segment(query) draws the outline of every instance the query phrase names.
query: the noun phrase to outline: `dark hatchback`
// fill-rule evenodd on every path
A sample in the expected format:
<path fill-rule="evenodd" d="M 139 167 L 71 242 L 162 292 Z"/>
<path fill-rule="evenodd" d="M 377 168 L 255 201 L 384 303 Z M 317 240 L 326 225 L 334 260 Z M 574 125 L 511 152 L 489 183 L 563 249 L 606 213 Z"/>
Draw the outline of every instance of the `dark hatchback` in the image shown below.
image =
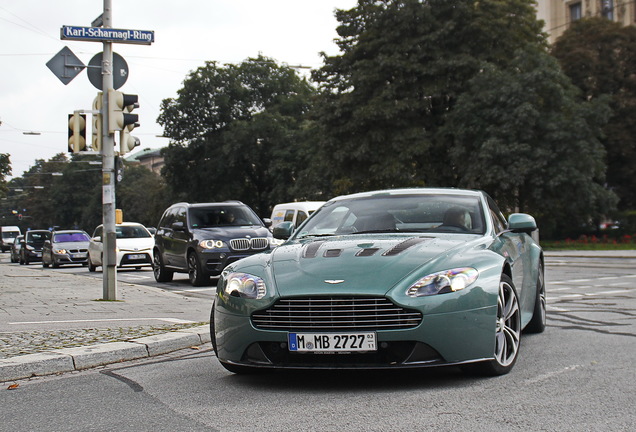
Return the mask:
<path fill-rule="evenodd" d="M 22 246 L 20 250 L 20 264 L 27 265 L 33 262 L 42 262 L 42 249 L 46 240 L 50 239 L 50 231 L 46 230 L 31 230 L 27 231 L 22 242 Z"/>
<path fill-rule="evenodd" d="M 202 286 L 208 284 L 210 276 L 218 276 L 227 265 L 238 260 L 271 248 L 272 235 L 267 227 L 272 224 L 269 219 L 261 220 L 250 207 L 237 200 L 218 203 L 178 203 L 171 206 L 165 211 L 158 225 L 155 240 L 153 268 L 155 279 L 159 282 L 167 282 L 172 280 L 174 272 L 187 273 L 192 286 Z"/>

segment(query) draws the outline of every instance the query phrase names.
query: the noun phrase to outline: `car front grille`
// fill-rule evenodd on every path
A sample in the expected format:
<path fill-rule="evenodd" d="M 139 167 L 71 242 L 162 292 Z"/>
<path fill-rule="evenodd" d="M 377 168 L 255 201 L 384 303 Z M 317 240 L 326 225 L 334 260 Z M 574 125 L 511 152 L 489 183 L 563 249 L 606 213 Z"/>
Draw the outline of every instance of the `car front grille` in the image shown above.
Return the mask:
<path fill-rule="evenodd" d="M 269 240 L 266 238 L 253 238 L 251 239 L 247 238 L 231 239 L 230 244 L 231 249 L 235 251 L 256 250 L 261 250 L 266 249 L 269 245 Z"/>
<path fill-rule="evenodd" d="M 361 330 L 369 331 L 382 330 L 411 329 L 419 325 L 422 319 L 422 315 L 419 311 L 405 309 L 394 304 L 384 297 L 318 297 L 314 298 L 295 298 L 281 299 L 268 309 L 256 312 L 251 316 L 252 324 L 257 328 L 267 330 L 302 331 L 328 331 Z"/>

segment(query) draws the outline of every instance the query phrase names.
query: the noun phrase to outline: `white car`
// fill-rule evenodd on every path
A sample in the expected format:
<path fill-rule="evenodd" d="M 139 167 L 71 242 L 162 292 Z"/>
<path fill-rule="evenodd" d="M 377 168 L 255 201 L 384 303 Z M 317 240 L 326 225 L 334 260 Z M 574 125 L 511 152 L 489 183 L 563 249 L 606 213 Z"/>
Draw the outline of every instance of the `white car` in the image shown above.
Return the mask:
<path fill-rule="evenodd" d="M 150 232 L 142 224 L 129 222 L 125 222 L 121 224 L 117 224 L 115 228 L 116 232 L 117 267 L 121 268 L 130 267 L 140 269 L 145 266 L 151 266 L 153 258 L 152 251 L 154 244 L 154 238 Z M 102 266 L 103 260 L 103 224 L 96 228 L 92 237 L 89 243 L 88 256 L 88 267 L 89 271 L 94 272 L 98 266 Z"/>

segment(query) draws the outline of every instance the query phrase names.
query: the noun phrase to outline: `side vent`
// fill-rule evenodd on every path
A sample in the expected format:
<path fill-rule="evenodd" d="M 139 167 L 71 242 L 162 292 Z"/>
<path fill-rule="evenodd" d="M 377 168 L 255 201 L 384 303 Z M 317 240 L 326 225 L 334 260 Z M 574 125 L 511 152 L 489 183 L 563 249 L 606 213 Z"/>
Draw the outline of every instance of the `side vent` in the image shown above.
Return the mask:
<path fill-rule="evenodd" d="M 320 247 L 324 242 L 325 241 L 317 241 L 311 243 L 307 245 L 303 253 L 303 258 L 315 258 Z"/>
<path fill-rule="evenodd" d="M 371 256 L 375 254 L 379 249 L 380 248 L 365 248 L 360 250 L 354 255 L 362 257 Z"/>

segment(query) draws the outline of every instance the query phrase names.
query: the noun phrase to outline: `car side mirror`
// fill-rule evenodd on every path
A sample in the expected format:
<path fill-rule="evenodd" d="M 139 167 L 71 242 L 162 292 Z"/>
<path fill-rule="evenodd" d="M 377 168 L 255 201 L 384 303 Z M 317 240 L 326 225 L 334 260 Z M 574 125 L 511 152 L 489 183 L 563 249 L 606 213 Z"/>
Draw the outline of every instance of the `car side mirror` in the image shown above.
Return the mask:
<path fill-rule="evenodd" d="M 265 226 L 265 227 L 270 228 L 272 225 L 272 220 L 269 218 L 263 218 L 262 220 Z"/>
<path fill-rule="evenodd" d="M 100 236 L 95 236 L 92 240 L 96 242 L 102 242 L 102 237 Z"/>
<path fill-rule="evenodd" d="M 294 230 L 293 222 L 289 221 L 281 223 L 274 228 L 272 233 L 274 238 L 282 240 L 286 240 L 290 237 Z"/>
<path fill-rule="evenodd" d="M 531 216 L 527 214 L 519 213 L 514 213 L 509 216 L 509 230 L 515 232 L 523 232 L 529 234 L 537 229 L 537 225 L 535 219 Z"/>

